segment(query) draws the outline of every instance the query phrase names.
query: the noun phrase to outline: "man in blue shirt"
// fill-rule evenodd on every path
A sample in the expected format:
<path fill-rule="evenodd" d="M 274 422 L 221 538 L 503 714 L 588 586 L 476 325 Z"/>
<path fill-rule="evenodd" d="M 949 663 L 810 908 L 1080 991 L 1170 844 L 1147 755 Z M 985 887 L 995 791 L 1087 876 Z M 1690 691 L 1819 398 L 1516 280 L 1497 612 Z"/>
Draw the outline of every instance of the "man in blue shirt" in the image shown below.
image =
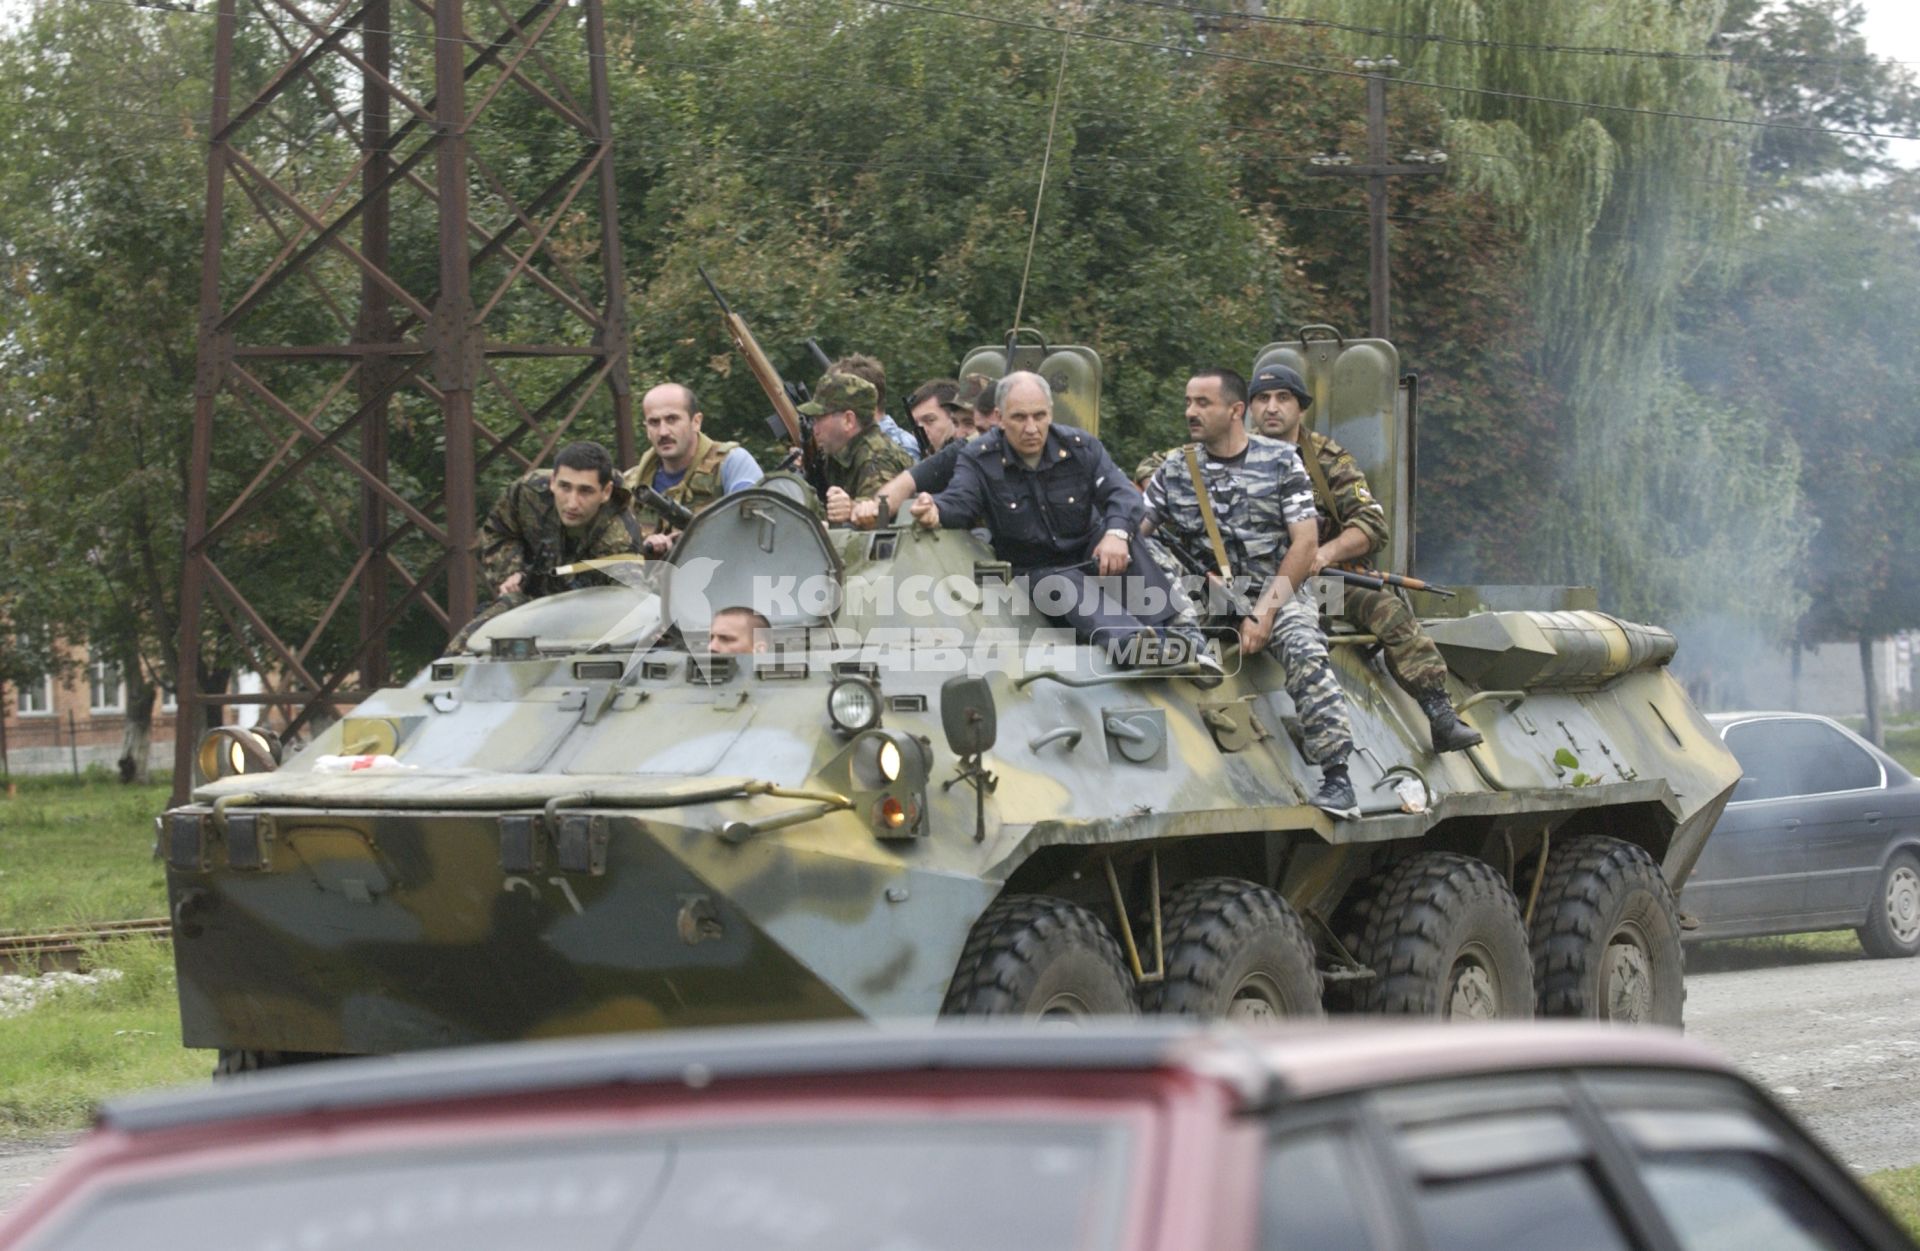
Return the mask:
<path fill-rule="evenodd" d="M 756 484 L 764 475 L 751 453 L 736 443 L 712 440 L 701 429 L 704 418 L 696 395 L 684 384 L 668 382 L 649 389 L 642 398 L 643 425 L 650 446 L 638 464 L 621 475 L 629 490 L 645 485 L 696 513 L 719 498 Z M 642 549 L 651 556 L 665 553 L 677 536 L 662 519 L 642 506 L 636 508 L 646 534 Z"/>

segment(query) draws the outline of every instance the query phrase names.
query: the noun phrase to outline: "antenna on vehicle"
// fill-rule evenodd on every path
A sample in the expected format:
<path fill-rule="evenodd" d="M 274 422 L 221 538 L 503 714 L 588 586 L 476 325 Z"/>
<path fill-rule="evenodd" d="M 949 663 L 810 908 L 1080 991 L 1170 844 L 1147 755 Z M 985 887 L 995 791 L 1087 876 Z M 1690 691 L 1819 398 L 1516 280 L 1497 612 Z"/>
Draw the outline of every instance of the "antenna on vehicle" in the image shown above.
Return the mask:
<path fill-rule="evenodd" d="M 1041 211 L 1050 165 L 1050 160 L 1056 129 L 1071 33 L 1063 29 L 1061 33 L 1061 52 L 1057 70 L 1042 166 L 1030 228 L 1030 233 L 1016 305 L 1016 309 L 1008 339 L 1007 368 L 1011 371 L 1015 336 L 1021 323 L 1024 310 L 1024 302 L 1036 243 Z"/>

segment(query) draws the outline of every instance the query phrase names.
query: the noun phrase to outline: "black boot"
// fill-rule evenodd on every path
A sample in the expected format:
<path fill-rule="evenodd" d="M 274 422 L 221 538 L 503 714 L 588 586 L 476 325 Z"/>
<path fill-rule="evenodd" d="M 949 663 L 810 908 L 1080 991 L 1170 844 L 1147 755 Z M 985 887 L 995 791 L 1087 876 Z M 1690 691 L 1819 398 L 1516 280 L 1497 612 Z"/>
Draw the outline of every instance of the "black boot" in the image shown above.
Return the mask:
<path fill-rule="evenodd" d="M 1321 785 L 1309 800 L 1310 804 L 1340 819 L 1353 819 L 1361 815 L 1356 794 L 1345 763 L 1324 766 Z"/>
<path fill-rule="evenodd" d="M 1444 690 L 1425 692 L 1419 696 L 1419 703 L 1429 720 L 1434 754 L 1463 750 L 1482 743 L 1484 736 L 1460 720 Z"/>

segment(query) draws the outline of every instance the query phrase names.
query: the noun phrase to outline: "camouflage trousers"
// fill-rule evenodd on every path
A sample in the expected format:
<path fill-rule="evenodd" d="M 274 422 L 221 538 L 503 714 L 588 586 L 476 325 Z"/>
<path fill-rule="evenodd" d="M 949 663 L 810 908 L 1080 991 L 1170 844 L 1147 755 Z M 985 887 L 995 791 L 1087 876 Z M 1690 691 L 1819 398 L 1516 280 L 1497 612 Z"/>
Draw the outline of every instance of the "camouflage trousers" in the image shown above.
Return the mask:
<path fill-rule="evenodd" d="M 456 655 L 464 651 L 470 636 L 486 623 L 512 609 L 530 602 L 533 597 L 523 592 L 516 592 L 500 596 L 458 631 L 444 650 L 443 655 Z"/>
<path fill-rule="evenodd" d="M 1349 585 L 1344 590 L 1343 617 L 1358 630 L 1375 635 L 1380 641 L 1390 672 L 1402 688 L 1414 696 L 1437 692 L 1444 695 L 1448 668 L 1436 645 L 1424 632 L 1403 599 L 1387 591 Z"/>
<path fill-rule="evenodd" d="M 1295 706 L 1302 730 L 1304 754 L 1310 762 L 1322 767 L 1343 764 L 1353 749 L 1353 739 L 1345 695 L 1334 674 L 1325 637 L 1320 626 L 1317 606 L 1304 592 L 1291 597 L 1279 610 L 1267 650 L 1276 656 L 1282 667 L 1287 691 Z"/>

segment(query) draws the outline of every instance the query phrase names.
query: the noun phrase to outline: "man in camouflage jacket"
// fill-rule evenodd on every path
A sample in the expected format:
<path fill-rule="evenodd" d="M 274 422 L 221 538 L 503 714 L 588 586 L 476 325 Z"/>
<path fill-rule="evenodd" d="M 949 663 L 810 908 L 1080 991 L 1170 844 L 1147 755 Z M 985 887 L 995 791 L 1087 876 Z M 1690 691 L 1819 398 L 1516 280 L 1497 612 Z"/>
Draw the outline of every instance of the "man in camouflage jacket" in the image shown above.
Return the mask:
<path fill-rule="evenodd" d="M 1331 564 L 1370 565 L 1372 555 L 1386 545 L 1389 535 L 1386 517 L 1352 455 L 1325 434 L 1302 430 L 1303 412 L 1313 402 L 1299 373 L 1283 365 L 1259 369 L 1250 385 L 1249 409 L 1256 428 L 1264 436 L 1297 445 L 1311 479 L 1319 522 L 1319 546 L 1313 570 L 1316 574 Z M 1343 615 L 1356 629 L 1379 638 L 1391 675 L 1415 699 L 1428 717 L 1435 752 L 1461 750 L 1480 743 L 1483 736 L 1460 721 L 1446 690 L 1448 670 L 1444 660 L 1401 597 L 1388 590 L 1347 585 L 1344 590 Z"/>
<path fill-rule="evenodd" d="M 576 442 L 559 449 L 552 470 L 536 470 L 515 481 L 500 497 L 482 525 L 478 543 L 482 573 L 495 590 L 497 599 L 457 634 L 448 647 L 449 653 L 460 652 L 477 627 L 535 598 L 587 586 L 610 584 L 614 580 L 598 570 L 562 576 L 554 570 L 579 561 L 639 552 L 640 530 L 630 508 L 630 494 L 616 476 L 610 454 L 598 443 Z"/>
<path fill-rule="evenodd" d="M 1148 544 L 1165 569 L 1204 567 L 1260 587 L 1257 601 L 1234 608 L 1242 655 L 1253 656 L 1272 642 L 1304 732 L 1304 755 L 1322 769 L 1322 783 L 1309 802 L 1338 817 L 1356 817 L 1360 811 L 1346 764 L 1354 745 L 1345 696 L 1334 675 L 1315 605 L 1304 593 L 1318 541 L 1312 487 L 1295 447 L 1246 432 L 1245 382 L 1236 372 L 1222 369 L 1197 373 L 1187 384 L 1187 420 L 1194 446 L 1169 453 L 1146 487 Z M 1194 481 L 1195 466 L 1205 487 L 1222 549 L 1216 552 Z M 1187 556 L 1176 562 L 1167 549 L 1177 547 Z"/>
<path fill-rule="evenodd" d="M 798 411 L 813 419 L 814 438 L 822 454 L 826 488 L 824 501 L 828 523 L 840 524 L 849 521 L 854 502 L 876 496 L 891 478 L 910 467 L 913 460 L 876 425 L 874 414 L 878 401 L 874 384 L 853 374 L 828 372 L 813 391 L 813 398 Z"/>

